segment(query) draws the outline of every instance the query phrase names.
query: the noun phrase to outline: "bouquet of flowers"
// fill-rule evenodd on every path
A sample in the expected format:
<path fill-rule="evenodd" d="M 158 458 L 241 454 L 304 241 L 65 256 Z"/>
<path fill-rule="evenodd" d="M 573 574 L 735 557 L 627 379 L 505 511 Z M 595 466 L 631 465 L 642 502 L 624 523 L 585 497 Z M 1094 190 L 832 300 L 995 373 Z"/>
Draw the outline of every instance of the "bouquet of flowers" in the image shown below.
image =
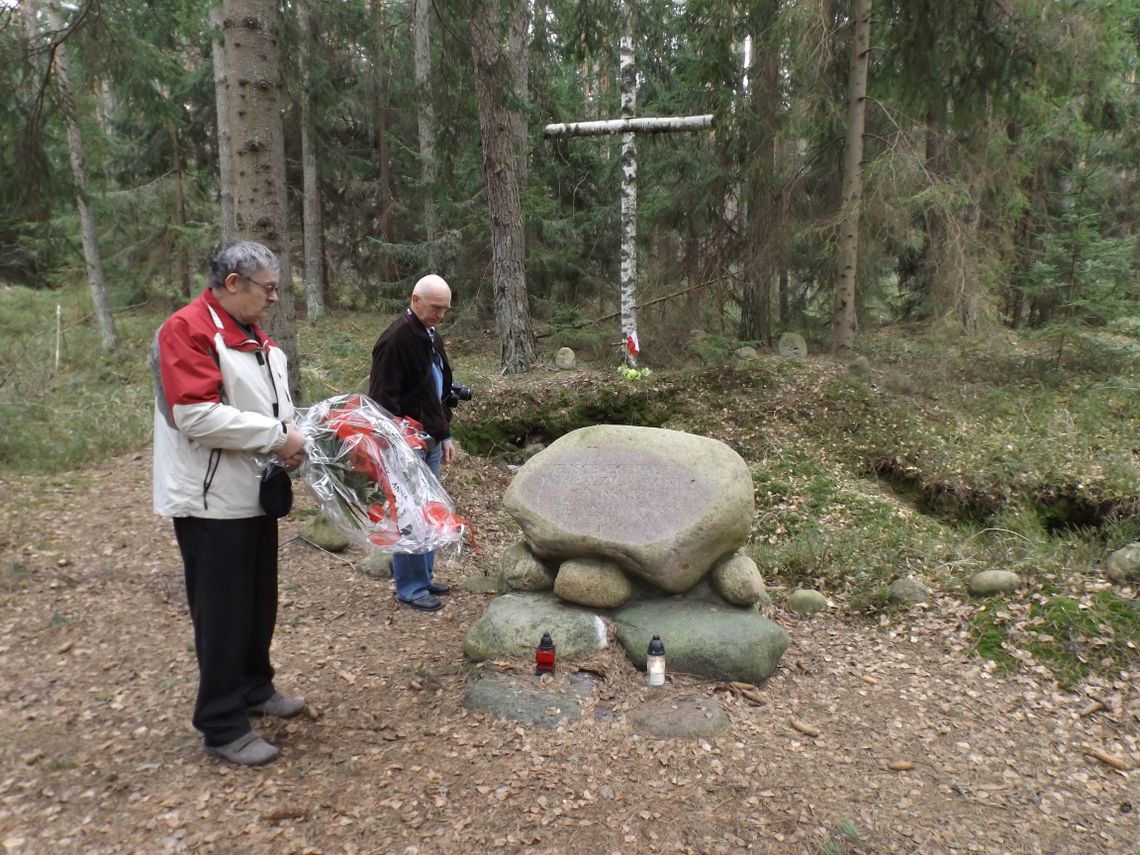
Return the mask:
<path fill-rule="evenodd" d="M 458 547 L 469 528 L 468 521 L 456 516 L 454 504 L 430 469 L 417 453 L 429 440 L 419 423 L 407 418 L 396 419 L 365 395 L 351 394 L 331 397 L 311 407 L 297 411 L 294 420 L 306 439 L 307 460 L 300 466 L 299 475 L 336 527 L 356 544 L 386 552 L 422 553 L 453 544 Z"/>

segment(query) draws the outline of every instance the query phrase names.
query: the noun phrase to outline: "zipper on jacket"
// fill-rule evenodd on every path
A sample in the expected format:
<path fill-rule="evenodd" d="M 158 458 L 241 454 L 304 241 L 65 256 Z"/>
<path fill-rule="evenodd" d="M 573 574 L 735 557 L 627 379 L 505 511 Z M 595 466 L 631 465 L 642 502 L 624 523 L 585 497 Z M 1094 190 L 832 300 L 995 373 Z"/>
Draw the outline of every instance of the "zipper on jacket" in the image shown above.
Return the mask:
<path fill-rule="evenodd" d="M 215 448 L 211 450 L 208 461 L 206 474 L 203 481 L 203 508 L 208 511 L 208 493 L 215 475 L 219 466 L 222 452 L 221 449 Z"/>

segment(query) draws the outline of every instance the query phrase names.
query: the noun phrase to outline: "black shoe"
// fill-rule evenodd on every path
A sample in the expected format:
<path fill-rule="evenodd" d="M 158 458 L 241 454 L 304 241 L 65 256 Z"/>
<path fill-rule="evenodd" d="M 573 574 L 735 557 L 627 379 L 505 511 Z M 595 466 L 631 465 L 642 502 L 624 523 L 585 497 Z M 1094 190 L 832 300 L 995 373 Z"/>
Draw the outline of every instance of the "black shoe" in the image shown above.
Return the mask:
<path fill-rule="evenodd" d="M 424 594 L 411 600 L 399 599 L 399 601 L 415 609 L 428 612 L 435 611 L 441 609 L 443 605 L 441 601 L 435 596 L 429 593 Z"/>
<path fill-rule="evenodd" d="M 433 581 L 428 584 L 428 592 L 433 595 L 440 596 L 448 595 L 451 591 L 451 586 L 443 583 L 438 583 Z"/>

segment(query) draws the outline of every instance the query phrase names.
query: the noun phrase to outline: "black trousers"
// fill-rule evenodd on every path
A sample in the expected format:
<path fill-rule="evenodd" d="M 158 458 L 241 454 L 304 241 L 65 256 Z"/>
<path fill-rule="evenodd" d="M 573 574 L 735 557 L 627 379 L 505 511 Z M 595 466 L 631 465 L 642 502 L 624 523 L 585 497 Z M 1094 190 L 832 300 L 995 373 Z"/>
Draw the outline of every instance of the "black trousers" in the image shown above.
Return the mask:
<path fill-rule="evenodd" d="M 265 516 L 230 520 L 175 518 L 174 528 L 184 564 L 187 591 L 199 671 L 199 686 L 192 724 L 204 735 L 205 744 L 214 747 L 229 743 L 251 730 L 246 707 L 268 700 L 274 693 L 269 653 L 275 626 L 278 600 L 278 520 Z"/>

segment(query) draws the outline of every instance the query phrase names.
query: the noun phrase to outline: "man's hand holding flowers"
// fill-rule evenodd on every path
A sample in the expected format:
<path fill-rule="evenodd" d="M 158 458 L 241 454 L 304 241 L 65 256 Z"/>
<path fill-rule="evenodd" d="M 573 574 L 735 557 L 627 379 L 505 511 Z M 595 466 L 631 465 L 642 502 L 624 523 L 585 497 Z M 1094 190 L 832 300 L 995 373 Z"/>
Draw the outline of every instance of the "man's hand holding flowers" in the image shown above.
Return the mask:
<path fill-rule="evenodd" d="M 306 457 L 304 436 L 294 423 L 290 422 L 285 424 L 286 434 L 286 439 L 282 446 L 277 449 L 276 454 L 287 470 L 293 470 L 300 466 Z"/>

